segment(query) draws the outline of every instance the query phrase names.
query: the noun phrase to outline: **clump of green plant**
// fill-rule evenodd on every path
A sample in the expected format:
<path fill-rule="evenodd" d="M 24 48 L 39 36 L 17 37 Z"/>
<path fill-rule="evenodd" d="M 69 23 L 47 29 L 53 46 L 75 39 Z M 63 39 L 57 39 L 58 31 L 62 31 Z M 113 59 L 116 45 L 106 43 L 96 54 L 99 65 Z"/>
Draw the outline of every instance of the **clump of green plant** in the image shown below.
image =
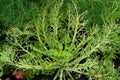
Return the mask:
<path fill-rule="evenodd" d="M 77 4 L 78 4 L 79 11 L 80 13 L 86 10 L 90 11 L 88 12 L 88 16 L 85 18 L 89 18 L 91 23 L 89 24 L 94 24 L 92 25 L 97 24 L 101 25 L 105 22 L 103 21 L 107 21 L 112 20 L 113 22 L 120 17 L 119 15 L 120 11 L 119 8 L 120 10 L 120 1 L 118 0 L 91 0 L 93 1 L 89 0 L 77 0 L 76 3 Z"/>
<path fill-rule="evenodd" d="M 0 16 L 0 21 L 2 21 L 2 24 L 6 27 L 4 28 L 9 28 L 11 26 L 15 25 L 19 27 L 22 27 L 24 23 L 29 21 L 31 19 L 33 12 L 34 8 L 34 4 L 33 4 L 28 0 L 1 0 L 0 3 L 0 9 L 1 7 Z"/>
<path fill-rule="evenodd" d="M 34 74 L 38 74 L 39 70 L 41 74 L 50 75 L 56 74 L 55 75 L 53 79 L 54 80 L 65 80 L 66 77 L 69 77 L 70 80 L 74 80 L 76 79 L 72 77 L 71 73 L 78 73 L 79 75 L 84 74 L 90 77 L 90 79 L 93 78 L 98 78 L 99 80 L 114 79 L 112 78 L 117 79 L 119 75 L 115 75 L 116 74 L 118 74 L 118 72 L 114 69 L 114 65 L 112 68 L 114 72 L 115 70 L 115 74 L 111 74 L 109 72 L 110 68 L 106 65 L 108 65 L 110 61 L 110 65 L 113 65 L 112 64 L 109 59 L 113 59 L 115 56 L 115 49 L 120 49 L 114 46 L 118 46 L 118 42 L 119 40 L 118 35 L 117 35 L 120 29 L 117 25 L 111 22 L 110 21 L 108 25 L 105 21 L 102 26 L 100 26 L 96 24 L 92 27 L 87 26 L 88 23 L 89 25 L 89 20 L 84 19 L 89 11 L 84 11 L 83 13 L 79 13 L 78 8 L 78 7 L 74 1 L 71 3 L 64 4 L 64 1 L 62 0 L 57 1 L 53 0 L 51 4 L 49 1 L 47 6 L 42 6 L 39 8 L 37 8 L 38 12 L 36 16 L 34 16 L 32 20 L 25 24 L 23 29 L 16 27 L 11 28 L 7 33 L 9 44 L 0 54 L 0 62 L 2 65 L 6 64 L 14 66 L 17 68 L 21 69 L 30 70 L 34 72 Z M 98 61 L 99 57 L 96 53 L 100 51 L 104 56 L 103 61 Z M 94 76 L 100 73 L 103 76 L 99 78 Z M 32 41 L 30 40 L 31 37 L 35 39 Z M 110 54 L 109 58 L 107 56 Z M 85 60 L 85 62 L 81 61 Z M 101 71 L 98 69 L 102 69 Z M 57 73 L 55 73 L 56 71 L 57 69 Z M 62 9 L 64 8 L 65 10 Z M 17 53 L 20 52 L 19 54 Z"/>

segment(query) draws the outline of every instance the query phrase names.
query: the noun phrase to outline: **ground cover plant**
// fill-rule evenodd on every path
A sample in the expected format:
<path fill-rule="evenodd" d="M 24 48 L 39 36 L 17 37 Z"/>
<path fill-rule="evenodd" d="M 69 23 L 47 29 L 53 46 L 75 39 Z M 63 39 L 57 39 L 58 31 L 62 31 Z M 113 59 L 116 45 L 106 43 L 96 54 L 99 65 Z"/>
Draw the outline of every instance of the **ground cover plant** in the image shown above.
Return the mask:
<path fill-rule="evenodd" d="M 1 0 L 2 6 L 0 6 L 3 11 L 0 12 L 1 22 L 1 34 L 0 36 L 4 37 L 4 40 L 0 41 L 1 46 L 0 51 L 0 76 L 9 75 L 15 70 L 21 70 L 25 72 L 24 80 L 63 80 L 119 80 L 120 76 L 119 72 L 120 68 L 119 61 L 117 67 L 114 63 L 116 59 L 120 60 L 119 59 L 120 50 L 120 26 L 119 22 L 120 6 L 119 0 L 110 0 L 112 1 L 106 0 L 107 1 L 101 0 L 57 0 L 59 1 L 53 0 L 9 0 L 11 3 L 7 3 L 7 0 Z M 9 16 L 6 11 L 10 12 Z M 6 5 L 2 4 L 2 3 L 6 3 Z"/>

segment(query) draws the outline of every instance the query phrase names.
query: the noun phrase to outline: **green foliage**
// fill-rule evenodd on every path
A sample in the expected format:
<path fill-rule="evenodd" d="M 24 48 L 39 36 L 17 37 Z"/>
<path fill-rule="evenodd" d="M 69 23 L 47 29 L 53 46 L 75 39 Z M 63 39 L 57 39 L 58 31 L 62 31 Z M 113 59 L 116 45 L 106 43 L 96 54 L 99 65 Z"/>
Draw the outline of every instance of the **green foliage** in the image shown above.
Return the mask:
<path fill-rule="evenodd" d="M 77 3 L 79 7 L 78 7 L 80 12 L 82 12 L 86 10 L 88 10 L 88 16 L 85 18 L 89 18 L 91 23 L 93 24 L 97 24 L 102 25 L 104 22 L 105 21 L 109 22 L 110 20 L 115 21 L 116 18 L 117 20 L 120 16 L 119 17 L 120 9 L 119 11 L 120 7 L 120 0 L 78 0 L 78 3 L 76 0 L 76 4 Z"/>
<path fill-rule="evenodd" d="M 0 70 L 0 76 L 4 75 L 3 74 L 2 64 L 1 63 Z"/>
<path fill-rule="evenodd" d="M 8 28 L 12 26 L 13 28 L 13 25 L 16 25 L 20 27 L 24 25 L 23 24 L 29 20 L 30 18 L 31 20 L 32 15 L 32 11 L 33 7 L 32 9 L 33 6 L 29 0 L 0 0 L 0 9 L 1 7 L 0 15 L 1 19 L 0 19 L 7 28 L 8 26 Z"/>
<path fill-rule="evenodd" d="M 119 78 L 119 73 L 114 67 L 113 63 L 109 60 L 103 60 L 105 61 L 101 61 L 99 64 L 99 66 L 94 69 L 89 70 L 88 72 L 91 72 L 88 74 L 92 74 L 90 75 L 91 79 L 100 80 L 113 80 L 111 79 L 116 80 L 118 80 L 120 77 Z M 100 77 L 98 77 L 94 75 L 103 75 Z M 109 66 L 108 67 L 108 65 L 109 65 Z"/>
<path fill-rule="evenodd" d="M 119 53 L 120 45 L 120 38 L 119 34 L 120 30 L 119 25 L 115 24 L 115 20 L 118 16 L 119 11 L 117 11 L 119 7 L 119 0 L 108 1 L 108 2 L 100 0 L 73 0 L 74 1 L 60 0 L 56 1 L 56 0 L 51 1 L 47 0 L 42 1 L 42 0 L 31 2 L 25 0 L 19 1 L 21 0 L 10 0 L 10 3 L 6 3 L 2 8 L 12 13 L 8 15 L 2 12 L 2 21 L 6 21 L 5 25 L 6 24 L 10 24 L 15 27 L 10 28 L 6 31 L 7 37 L 6 39 L 8 42 L 2 50 L 1 48 L 0 57 L 0 64 L 3 65 L 5 64 L 14 66 L 19 69 L 25 69 L 27 74 L 26 77 L 29 80 L 33 78 L 35 74 L 39 74 L 51 75 L 56 74 L 53 80 L 57 80 L 59 77 L 59 80 L 65 80 L 64 77 L 69 77 L 69 80 L 74 80 L 71 73 L 78 73 L 79 75 L 83 74 L 87 75 L 92 79 L 104 80 L 108 79 L 110 80 L 114 79 L 115 80 L 119 78 L 118 72 L 113 65 L 112 60 L 116 58 L 116 53 Z M 101 60 L 98 54 L 96 53 L 100 52 L 103 56 Z M 98 78 L 94 76 L 101 73 L 102 77 Z M 35 13 L 31 15 L 31 11 L 35 11 Z M 30 38 L 34 38 L 33 42 Z M 21 28 L 18 26 L 22 24 Z M 83 59 L 86 61 L 82 63 Z M 57 69 L 59 71 L 56 73 L 55 73 Z M 9 6 L 6 9 L 5 6 Z M 17 12 L 17 10 L 20 11 L 21 12 Z M 1 65 L 1 70 L 3 67 Z M 2 70 L 0 73 L 2 74 Z M 110 65 L 111 67 L 107 66 Z M 114 15 L 115 12 L 115 17 Z"/>

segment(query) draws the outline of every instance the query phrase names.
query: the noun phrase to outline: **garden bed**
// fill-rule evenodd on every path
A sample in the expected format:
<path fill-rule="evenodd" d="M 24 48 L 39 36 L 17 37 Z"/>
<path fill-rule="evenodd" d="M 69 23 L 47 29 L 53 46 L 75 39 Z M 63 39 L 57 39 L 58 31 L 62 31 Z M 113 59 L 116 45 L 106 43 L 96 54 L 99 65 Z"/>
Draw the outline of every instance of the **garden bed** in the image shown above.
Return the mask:
<path fill-rule="evenodd" d="M 120 78 L 120 57 L 119 59 L 120 53 L 120 28 L 119 19 L 120 9 L 119 11 L 120 2 L 116 0 L 108 1 L 110 0 L 103 1 L 97 0 L 93 1 L 89 0 L 57 0 L 59 1 L 53 0 L 52 1 L 46 0 L 10 0 L 7 3 L 5 0 L 1 0 L 0 3 L 1 10 L 0 13 L 0 67 L 0 75 L 2 80 L 19 80 L 17 79 L 26 80 L 119 80 Z"/>

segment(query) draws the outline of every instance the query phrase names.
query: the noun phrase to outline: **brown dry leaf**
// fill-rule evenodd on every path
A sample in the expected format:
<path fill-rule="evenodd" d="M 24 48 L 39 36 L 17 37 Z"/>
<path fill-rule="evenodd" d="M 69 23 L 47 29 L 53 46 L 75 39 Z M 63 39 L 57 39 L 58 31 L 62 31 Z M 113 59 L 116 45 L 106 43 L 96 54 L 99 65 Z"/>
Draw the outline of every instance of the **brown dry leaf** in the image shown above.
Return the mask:
<path fill-rule="evenodd" d="M 16 70 L 11 74 L 13 75 L 18 79 L 23 79 L 23 77 L 25 74 L 25 72 L 21 70 L 17 71 Z"/>
<path fill-rule="evenodd" d="M 94 77 L 99 78 L 103 77 L 103 75 L 101 74 L 95 74 Z"/>
<path fill-rule="evenodd" d="M 6 78 L 5 80 L 10 80 L 10 78 Z"/>

